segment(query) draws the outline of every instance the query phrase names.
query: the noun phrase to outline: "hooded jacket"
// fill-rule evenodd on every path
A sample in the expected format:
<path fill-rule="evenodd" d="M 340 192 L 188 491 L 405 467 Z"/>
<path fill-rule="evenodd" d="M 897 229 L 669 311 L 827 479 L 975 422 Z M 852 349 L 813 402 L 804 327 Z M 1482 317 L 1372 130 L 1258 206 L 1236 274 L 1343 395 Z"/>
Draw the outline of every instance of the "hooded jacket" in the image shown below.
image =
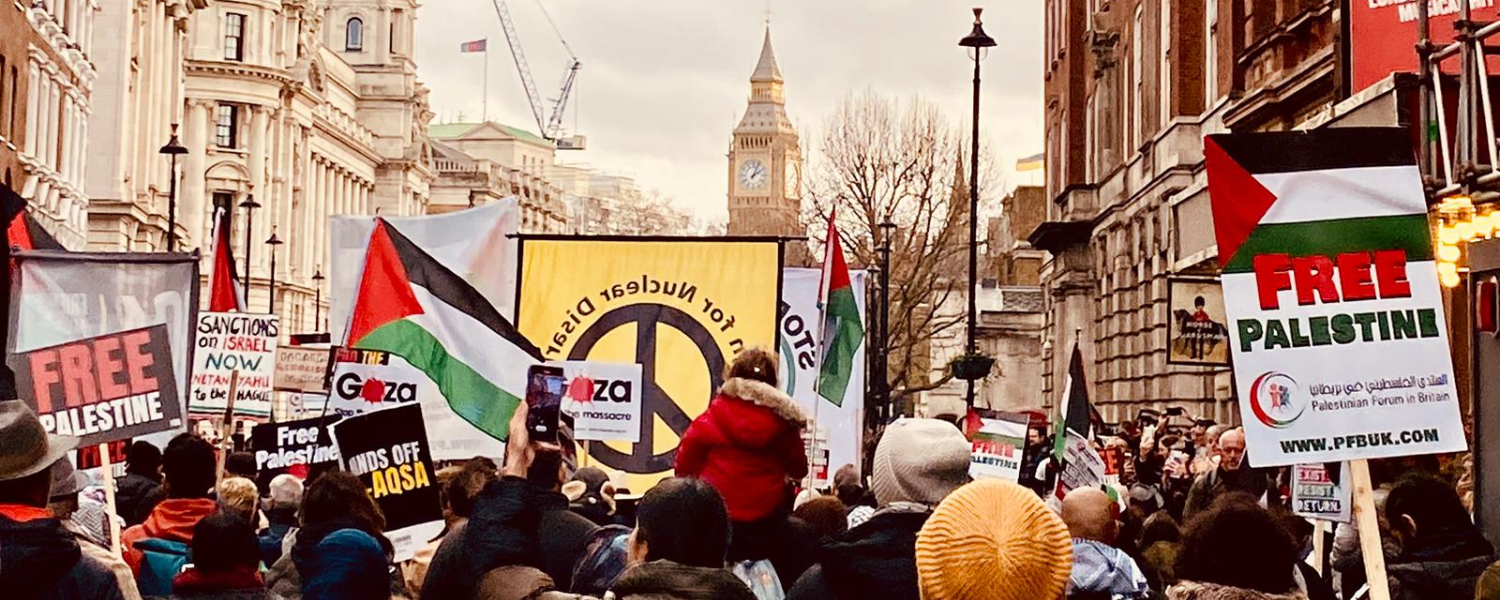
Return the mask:
<path fill-rule="evenodd" d="M 1267 593 L 1256 590 L 1208 583 L 1189 581 L 1183 581 L 1167 590 L 1165 595 L 1168 600 L 1307 600 L 1307 596 L 1298 590 L 1280 594 Z"/>
<path fill-rule="evenodd" d="M 136 543 L 149 538 L 157 538 L 184 543 L 190 545 L 193 538 L 193 527 L 202 519 L 213 514 L 219 508 L 215 500 L 204 498 L 194 499 L 172 499 L 164 500 L 153 509 L 142 524 L 130 527 L 122 533 L 121 538 L 125 561 L 139 577 L 143 552 L 135 548 Z"/>
<path fill-rule="evenodd" d="M 134 526 L 144 521 L 154 507 L 150 502 L 155 492 L 159 489 L 161 484 L 159 478 L 153 478 L 134 472 L 128 472 L 125 476 L 117 480 L 116 503 L 118 513 L 126 522 L 127 526 Z"/>
<path fill-rule="evenodd" d="M 827 542 L 819 555 L 819 563 L 800 577 L 788 592 L 787 600 L 839 599 L 844 600 L 917 600 L 919 596 L 915 554 L 916 538 L 931 512 L 886 509 L 878 512 L 863 524 Z"/>
<path fill-rule="evenodd" d="M 392 585 L 385 548 L 379 539 L 349 523 L 334 522 L 298 530 L 296 543 L 291 550 L 291 557 L 301 582 L 302 597 L 306 600 L 381 600 L 389 598 Z"/>
<path fill-rule="evenodd" d="M 744 583 L 728 570 L 689 566 L 663 560 L 641 564 L 626 571 L 609 592 L 605 594 L 604 600 L 756 600 L 756 597 Z"/>
<path fill-rule="evenodd" d="M 1473 527 L 1458 531 L 1440 532 L 1419 537 L 1407 543 L 1402 554 L 1387 567 L 1392 600 L 1469 600 L 1474 598 L 1480 576 L 1495 559 L 1493 546 Z"/>
<path fill-rule="evenodd" d="M 799 433 L 808 421 L 801 408 L 789 397 L 773 386 L 749 379 L 731 378 L 725 382 L 704 413 L 694 420 L 681 440 L 675 466 L 676 476 L 703 478 L 723 495 L 731 520 L 739 522 L 757 521 L 770 515 L 782 505 L 785 480 L 805 477 L 808 471 L 807 455 Z"/>
<path fill-rule="evenodd" d="M 83 554 L 75 537 L 44 509 L 14 505 L 0 505 L 0 589 L 5 597 L 45 600 L 121 600 L 123 596 L 115 576 L 105 565 Z"/>

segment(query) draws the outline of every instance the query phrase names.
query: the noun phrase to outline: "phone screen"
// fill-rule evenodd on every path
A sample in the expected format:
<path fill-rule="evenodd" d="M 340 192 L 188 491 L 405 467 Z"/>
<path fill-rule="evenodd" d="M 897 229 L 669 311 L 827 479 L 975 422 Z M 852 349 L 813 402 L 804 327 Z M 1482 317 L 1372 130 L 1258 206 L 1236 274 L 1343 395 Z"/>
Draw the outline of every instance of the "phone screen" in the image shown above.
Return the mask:
<path fill-rule="evenodd" d="M 532 441 L 554 443 L 558 441 L 558 432 L 561 413 L 561 404 L 566 381 L 560 368 L 537 365 L 530 368 L 528 375 L 528 384 L 526 394 L 526 401 L 529 409 L 526 426 Z"/>

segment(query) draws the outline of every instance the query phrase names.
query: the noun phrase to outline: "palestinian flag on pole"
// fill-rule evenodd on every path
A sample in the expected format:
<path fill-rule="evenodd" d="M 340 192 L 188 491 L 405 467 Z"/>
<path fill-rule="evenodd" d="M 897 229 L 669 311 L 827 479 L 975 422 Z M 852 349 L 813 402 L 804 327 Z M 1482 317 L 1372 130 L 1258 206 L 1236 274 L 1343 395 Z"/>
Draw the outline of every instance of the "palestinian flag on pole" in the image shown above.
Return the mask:
<path fill-rule="evenodd" d="M 819 301 L 823 315 L 822 334 L 822 364 L 816 388 L 818 395 L 841 407 L 849 384 L 858 349 L 863 342 L 864 334 L 860 311 L 832 212 L 829 218 Z"/>
<path fill-rule="evenodd" d="M 1258 468 L 1465 450 L 1439 276 L 1454 287 L 1462 281 L 1453 262 L 1437 263 L 1435 254 L 1458 256 L 1459 227 L 1444 227 L 1435 253 L 1426 196 L 1408 130 L 1393 128 L 1329 128 L 1311 131 L 1211 135 L 1205 139 L 1204 152 L 1235 381 L 1250 454 Z M 1344 443 L 1352 432 L 1404 432 Z"/>
<path fill-rule="evenodd" d="M 1059 413 L 1054 425 L 1054 455 L 1060 462 L 1064 457 L 1069 431 L 1086 439 L 1090 436 L 1092 410 L 1087 390 L 1083 356 L 1076 340 L 1068 370 L 1068 375 L 1062 397 L 1063 402 L 1059 407 Z"/>
<path fill-rule="evenodd" d="M 528 368 L 541 362 L 540 352 L 513 327 L 473 286 L 434 259 L 384 220 L 379 218 L 370 239 L 347 336 L 352 347 L 386 351 L 401 356 L 434 381 L 454 412 L 495 439 L 507 439 L 510 417 L 524 397 Z"/>
<path fill-rule="evenodd" d="M 209 275 L 210 301 L 208 310 L 212 312 L 241 312 L 245 311 L 244 290 L 237 277 L 230 236 L 232 231 L 230 210 L 220 208 L 217 212 L 214 228 L 212 252 L 212 263 Z"/>

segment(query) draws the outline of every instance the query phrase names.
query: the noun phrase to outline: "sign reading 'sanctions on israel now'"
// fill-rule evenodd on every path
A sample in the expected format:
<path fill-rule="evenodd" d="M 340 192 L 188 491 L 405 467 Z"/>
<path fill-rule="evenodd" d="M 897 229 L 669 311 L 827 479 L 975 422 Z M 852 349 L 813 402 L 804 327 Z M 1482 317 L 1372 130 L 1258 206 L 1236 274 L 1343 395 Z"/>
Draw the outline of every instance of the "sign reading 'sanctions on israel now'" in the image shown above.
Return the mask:
<path fill-rule="evenodd" d="M 1466 450 L 1424 195 L 1408 133 L 1398 128 L 1341 128 L 1314 131 L 1211 135 L 1205 139 L 1205 153 L 1235 376 L 1251 464 L 1260 467 L 1461 451 Z"/>

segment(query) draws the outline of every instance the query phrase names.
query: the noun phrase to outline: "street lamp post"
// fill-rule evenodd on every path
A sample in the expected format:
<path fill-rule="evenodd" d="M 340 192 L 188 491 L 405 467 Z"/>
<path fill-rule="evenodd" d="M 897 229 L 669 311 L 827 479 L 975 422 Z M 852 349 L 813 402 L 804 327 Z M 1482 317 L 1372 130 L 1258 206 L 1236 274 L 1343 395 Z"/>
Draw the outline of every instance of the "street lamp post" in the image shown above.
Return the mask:
<path fill-rule="evenodd" d="M 178 182 L 177 160 L 178 156 L 188 153 L 188 149 L 182 146 L 177 135 L 178 124 L 174 123 L 171 126 L 171 134 L 167 144 L 158 149 L 160 153 L 168 156 L 170 161 L 169 174 L 170 178 L 169 185 L 168 229 L 167 233 L 168 251 L 175 252 L 177 245 L 176 216 L 176 206 Z"/>
<path fill-rule="evenodd" d="M 277 250 L 284 242 L 280 240 L 273 226 L 273 233 L 264 243 L 270 246 L 269 297 L 269 314 L 276 314 L 276 295 L 277 289 L 276 266 Z"/>
<path fill-rule="evenodd" d="M 315 315 L 313 328 L 315 332 L 321 331 L 321 289 L 322 283 L 326 278 L 321 272 L 320 264 L 315 270 L 315 274 L 311 278 L 315 285 Z"/>
<path fill-rule="evenodd" d="M 969 237 L 969 265 L 967 297 L 968 301 L 966 355 L 976 355 L 976 340 L 977 318 L 975 286 L 978 280 L 977 267 L 978 169 L 980 100 L 980 62 L 985 56 L 988 48 L 996 45 L 996 41 L 984 32 L 981 18 L 982 8 L 975 7 L 973 28 L 970 34 L 960 40 L 959 45 L 968 48 L 968 53 L 974 64 L 973 85 L 970 180 Z M 975 387 L 973 378 L 967 381 L 966 406 L 973 408 L 975 401 Z"/>
<path fill-rule="evenodd" d="M 891 267 L 890 268 L 891 241 L 896 225 L 888 218 L 878 225 L 882 233 L 882 242 L 878 250 L 881 256 L 880 283 L 881 292 L 879 321 L 877 326 L 881 347 L 878 352 L 878 374 L 880 385 L 879 390 L 884 421 L 888 423 L 892 414 L 888 361 L 890 350 L 889 318 L 890 306 L 889 292 Z"/>
<path fill-rule="evenodd" d="M 246 310 L 248 310 L 249 294 L 252 284 L 251 269 L 253 217 L 254 210 L 262 206 L 254 200 L 253 189 L 239 206 L 246 209 L 245 234 L 245 250 L 243 276 L 246 293 Z"/>

